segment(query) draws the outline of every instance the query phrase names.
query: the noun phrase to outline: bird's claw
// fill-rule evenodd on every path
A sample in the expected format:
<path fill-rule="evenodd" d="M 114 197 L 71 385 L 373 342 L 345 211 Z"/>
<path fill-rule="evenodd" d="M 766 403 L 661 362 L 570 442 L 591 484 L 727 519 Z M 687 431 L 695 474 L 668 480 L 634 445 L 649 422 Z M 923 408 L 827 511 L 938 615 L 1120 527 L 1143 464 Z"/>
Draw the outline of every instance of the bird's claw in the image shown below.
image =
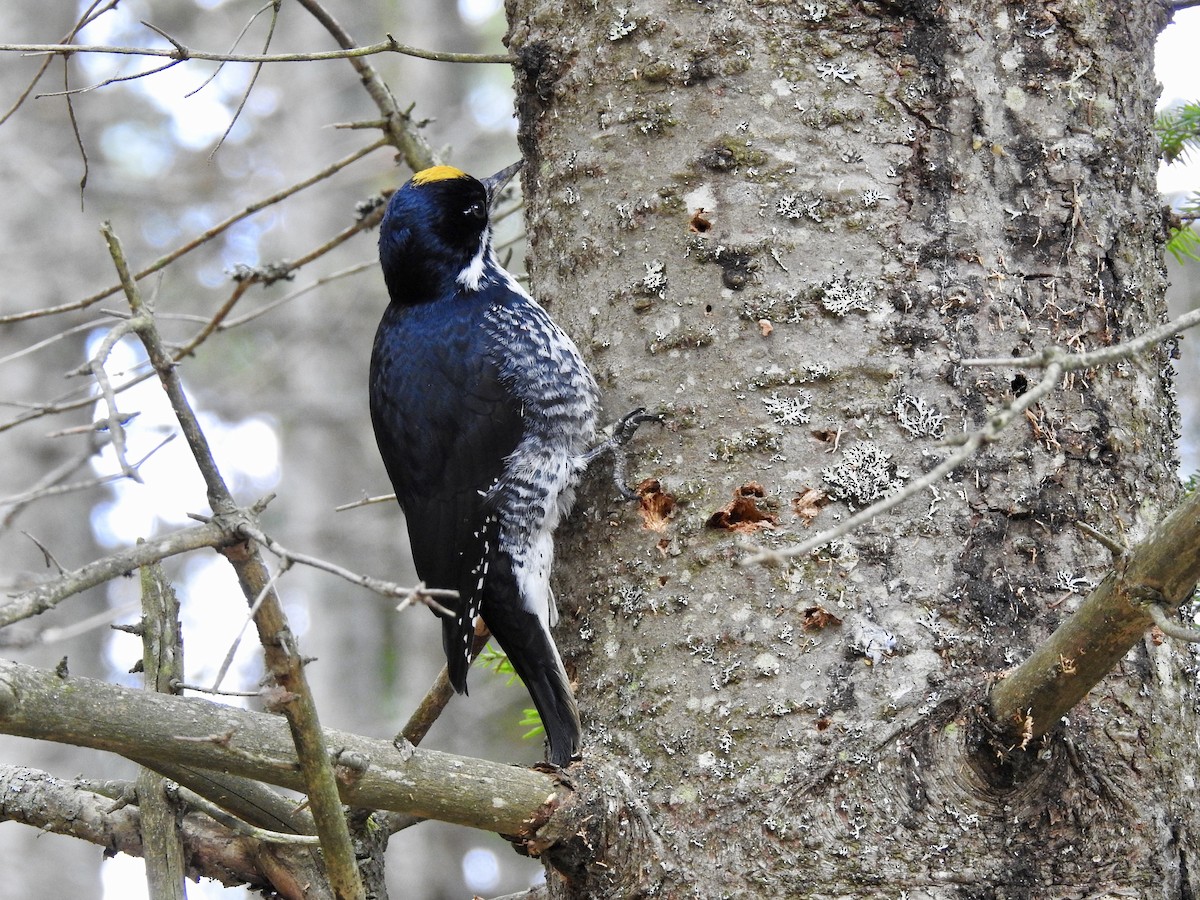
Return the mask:
<path fill-rule="evenodd" d="M 644 408 L 639 407 L 622 417 L 614 426 L 612 440 L 616 447 L 622 447 L 630 441 L 641 424 L 652 421 L 662 424 L 664 418 L 663 414 L 648 413 Z"/>
<path fill-rule="evenodd" d="M 642 423 L 650 421 L 663 422 L 664 418 L 662 414 L 647 413 L 645 409 L 639 407 L 622 417 L 613 427 L 611 436 L 591 450 L 584 463 L 589 464 L 599 456 L 611 454 L 613 458 L 613 482 L 619 494 L 626 500 L 636 500 L 640 495 L 625 484 L 626 458 L 620 451 L 628 444 Z"/>

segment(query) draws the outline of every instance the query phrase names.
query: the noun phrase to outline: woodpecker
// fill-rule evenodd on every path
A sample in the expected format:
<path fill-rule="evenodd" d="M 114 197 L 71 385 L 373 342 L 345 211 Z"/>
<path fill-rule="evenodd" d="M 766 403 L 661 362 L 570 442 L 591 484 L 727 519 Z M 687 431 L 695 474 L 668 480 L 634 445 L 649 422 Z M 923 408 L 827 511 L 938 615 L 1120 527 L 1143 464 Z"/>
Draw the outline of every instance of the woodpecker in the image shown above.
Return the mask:
<path fill-rule="evenodd" d="M 492 242 L 491 214 L 499 193 L 521 166 L 519 162 L 482 181 L 448 165 L 418 172 L 390 198 L 380 229 L 380 259 L 390 302 L 378 327 L 370 364 L 369 387 L 371 417 L 379 450 L 405 516 L 417 573 L 428 587 L 457 589 L 452 616 L 442 618 L 443 643 L 451 685 L 466 694 L 476 616 L 481 616 L 530 693 L 546 730 L 549 762 L 562 767 L 581 751 L 581 723 L 569 680 L 550 631 L 559 617 L 549 581 L 554 552 L 552 532 L 573 504 L 575 488 L 587 464 L 605 448 L 593 448 L 600 390 L 573 341 L 499 263 Z"/>

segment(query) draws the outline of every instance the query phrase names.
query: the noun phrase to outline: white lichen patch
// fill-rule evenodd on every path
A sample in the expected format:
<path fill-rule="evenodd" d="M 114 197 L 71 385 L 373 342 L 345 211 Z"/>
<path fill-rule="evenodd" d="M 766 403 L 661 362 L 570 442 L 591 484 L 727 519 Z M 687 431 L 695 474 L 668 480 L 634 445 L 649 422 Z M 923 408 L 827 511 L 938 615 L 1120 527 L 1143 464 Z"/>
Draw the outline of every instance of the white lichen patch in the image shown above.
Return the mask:
<path fill-rule="evenodd" d="M 616 15 L 616 19 L 610 23 L 607 35 L 609 41 L 617 41 L 627 36 L 637 29 L 637 22 L 626 17 L 629 15 L 629 9 L 625 7 L 617 7 L 614 11 Z"/>
<path fill-rule="evenodd" d="M 795 221 L 805 218 L 818 223 L 822 222 L 820 211 L 822 198 L 795 194 L 784 194 L 777 200 L 775 210 L 777 214 L 791 221 Z"/>
<path fill-rule="evenodd" d="M 852 84 L 857 76 L 855 73 L 851 72 L 845 64 L 826 62 L 816 62 L 815 68 L 819 78 L 823 81 L 834 79 L 838 80 L 845 84 Z"/>
<path fill-rule="evenodd" d="M 846 275 L 841 278 L 830 281 L 825 287 L 820 299 L 821 306 L 831 313 L 840 317 L 852 311 L 870 312 L 873 308 L 873 289 L 869 282 Z"/>
<path fill-rule="evenodd" d="M 781 663 L 778 657 L 770 653 L 765 652 L 758 655 L 754 661 L 754 667 L 757 674 L 761 677 L 773 677 L 779 674 L 781 669 Z"/>
<path fill-rule="evenodd" d="M 809 423 L 812 398 L 808 392 L 801 391 L 793 395 L 781 397 L 775 392 L 769 397 L 762 398 L 768 414 L 781 426 L 790 427 Z"/>
<path fill-rule="evenodd" d="M 901 427 L 914 437 L 928 437 L 939 439 L 945 435 L 945 417 L 934 407 L 928 404 L 921 398 L 902 393 L 897 399 L 894 409 L 894 413 Z"/>
<path fill-rule="evenodd" d="M 854 628 L 853 649 L 865 657 L 874 665 L 878 665 L 885 657 L 893 654 L 899 643 L 893 634 L 874 622 L 864 620 L 857 623 Z"/>
<path fill-rule="evenodd" d="M 902 481 L 891 461 L 891 456 L 871 441 L 862 441 L 847 448 L 836 465 L 821 469 L 821 475 L 829 488 L 828 493 L 835 498 L 844 501 L 853 508 L 865 507 L 880 499 L 892 490 L 901 486 Z"/>
<path fill-rule="evenodd" d="M 660 298 L 664 297 L 668 284 L 665 266 L 661 261 L 655 259 L 645 264 L 645 276 L 640 283 L 642 291 L 649 295 L 655 295 Z"/>
<path fill-rule="evenodd" d="M 883 198 L 883 194 L 877 190 L 873 189 L 867 189 L 861 193 L 861 201 L 864 207 L 869 208 L 874 207 Z"/>

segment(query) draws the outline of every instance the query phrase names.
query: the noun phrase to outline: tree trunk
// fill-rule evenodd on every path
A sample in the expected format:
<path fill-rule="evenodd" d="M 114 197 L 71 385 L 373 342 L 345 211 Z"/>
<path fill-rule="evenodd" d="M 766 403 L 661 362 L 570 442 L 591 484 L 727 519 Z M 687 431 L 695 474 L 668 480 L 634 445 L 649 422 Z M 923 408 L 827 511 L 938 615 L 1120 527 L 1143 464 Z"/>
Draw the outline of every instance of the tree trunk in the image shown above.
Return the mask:
<path fill-rule="evenodd" d="M 961 359 L 1100 348 L 1129 339 L 1162 317 L 1161 209 L 1155 186 L 1153 41 L 1164 21 L 1158 5 L 941 3 L 640 3 L 630 8 L 509 0 L 510 47 L 516 56 L 533 291 L 588 352 L 613 418 L 638 405 L 667 413 L 665 429 L 643 431 L 631 472 L 656 478 L 676 504 L 670 518 L 620 505 L 602 477 L 591 480 L 559 547 L 560 646 L 577 679 L 588 763 L 625 771 L 660 844 L 652 855 L 612 848 L 603 868 L 550 884 L 554 896 L 655 896 L 1191 897 L 1198 809 L 1188 786 L 1196 761 L 1195 662 L 1189 650 L 1147 638 L 1046 740 L 998 766 L 980 765 L 978 711 L 989 684 L 1027 656 L 1111 565 L 1108 552 L 1074 527 L 1080 521 L 1130 545 L 1169 509 L 1177 491 L 1171 446 L 1175 428 L 1167 353 L 1076 375 L 941 486 L 815 553 L 771 569 L 737 567 L 744 541 L 783 549 L 931 468 L 950 452 L 944 440 L 974 429 L 1040 377 L 1039 371 L 965 366 Z"/>

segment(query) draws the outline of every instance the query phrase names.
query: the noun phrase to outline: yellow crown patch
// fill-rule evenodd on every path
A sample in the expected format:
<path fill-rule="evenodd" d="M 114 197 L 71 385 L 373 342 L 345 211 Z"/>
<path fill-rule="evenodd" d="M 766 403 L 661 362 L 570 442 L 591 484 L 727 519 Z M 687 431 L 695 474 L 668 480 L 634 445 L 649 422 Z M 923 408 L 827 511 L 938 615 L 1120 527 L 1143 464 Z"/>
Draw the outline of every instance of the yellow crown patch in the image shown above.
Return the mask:
<path fill-rule="evenodd" d="M 414 174 L 411 179 L 412 183 L 416 185 L 422 185 L 437 181 L 470 177 L 460 169 L 446 165 L 439 165 L 422 170 Z"/>

